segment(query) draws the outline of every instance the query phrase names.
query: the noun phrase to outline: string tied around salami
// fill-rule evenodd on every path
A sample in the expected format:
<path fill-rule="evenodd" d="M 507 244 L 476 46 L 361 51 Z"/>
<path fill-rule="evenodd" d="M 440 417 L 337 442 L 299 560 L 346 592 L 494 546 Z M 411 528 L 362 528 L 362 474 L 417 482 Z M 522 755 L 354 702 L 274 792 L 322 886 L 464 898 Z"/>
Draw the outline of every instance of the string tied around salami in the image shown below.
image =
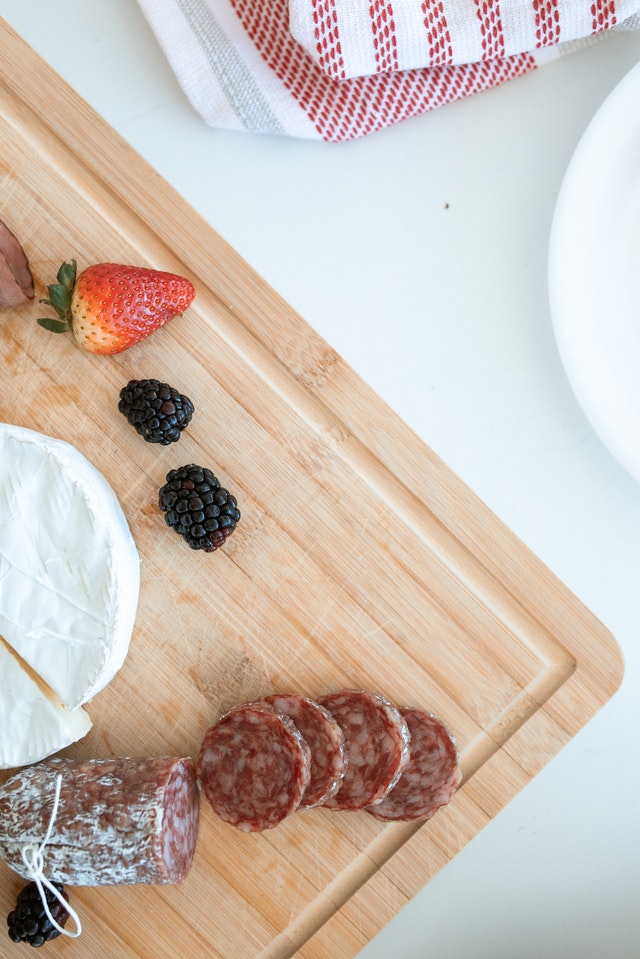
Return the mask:
<path fill-rule="evenodd" d="M 81 935 L 82 929 L 80 918 L 67 900 L 44 874 L 44 855 L 46 847 L 49 842 L 58 811 L 62 784 L 62 776 L 58 773 L 56 780 L 54 799 L 52 810 L 47 829 L 44 838 L 40 844 L 32 843 L 25 844 L 21 850 L 21 856 L 27 872 L 27 876 L 37 887 L 45 913 L 54 928 L 61 934 L 71 938 L 76 938 Z M 58 900 L 75 924 L 75 930 L 68 930 L 59 924 L 52 915 L 46 898 L 45 888 Z"/>

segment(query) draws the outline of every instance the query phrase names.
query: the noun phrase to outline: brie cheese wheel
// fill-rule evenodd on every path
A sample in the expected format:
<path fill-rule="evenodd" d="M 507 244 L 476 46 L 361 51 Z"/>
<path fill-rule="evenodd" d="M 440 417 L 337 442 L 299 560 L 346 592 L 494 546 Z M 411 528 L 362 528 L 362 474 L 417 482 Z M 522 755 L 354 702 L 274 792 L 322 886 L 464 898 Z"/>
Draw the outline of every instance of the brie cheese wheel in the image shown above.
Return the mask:
<path fill-rule="evenodd" d="M 0 768 L 4 769 L 34 763 L 64 748 L 86 735 L 92 724 L 87 712 L 81 708 L 73 711 L 66 709 L 54 694 L 44 688 L 8 647 L 0 640 Z"/>
<path fill-rule="evenodd" d="M 138 603 L 140 568 L 137 550 L 118 499 L 102 474 L 72 445 L 28 429 L 0 423 L 0 635 L 69 711 L 88 701 L 110 681 L 123 663 L 129 647 Z"/>

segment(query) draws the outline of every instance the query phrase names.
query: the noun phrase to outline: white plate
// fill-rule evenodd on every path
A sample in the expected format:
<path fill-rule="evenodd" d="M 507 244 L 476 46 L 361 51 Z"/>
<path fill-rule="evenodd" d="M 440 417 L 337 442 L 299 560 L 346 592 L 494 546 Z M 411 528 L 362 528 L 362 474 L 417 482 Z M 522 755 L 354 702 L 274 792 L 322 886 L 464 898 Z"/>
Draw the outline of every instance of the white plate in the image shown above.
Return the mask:
<path fill-rule="evenodd" d="M 625 76 L 595 115 L 576 149 L 564 179 L 553 218 L 549 256 L 549 295 L 556 340 L 569 380 L 584 411 L 600 438 L 629 473 L 640 481 L 640 63 Z"/>

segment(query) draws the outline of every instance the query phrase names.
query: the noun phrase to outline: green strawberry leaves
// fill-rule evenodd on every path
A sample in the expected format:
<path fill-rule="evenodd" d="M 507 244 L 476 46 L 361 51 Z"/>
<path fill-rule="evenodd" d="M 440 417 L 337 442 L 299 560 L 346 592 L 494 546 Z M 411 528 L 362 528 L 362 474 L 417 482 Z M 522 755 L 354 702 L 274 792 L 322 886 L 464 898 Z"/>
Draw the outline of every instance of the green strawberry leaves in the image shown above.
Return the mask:
<path fill-rule="evenodd" d="M 73 259 L 62 264 L 57 274 L 57 283 L 48 285 L 47 289 L 49 294 L 48 298 L 40 299 L 40 302 L 53 308 L 59 318 L 51 317 L 42 317 L 37 319 L 37 323 L 51 332 L 58 333 L 63 333 L 71 330 L 71 314 L 70 310 L 71 296 L 75 285 L 77 273 L 77 262 Z"/>

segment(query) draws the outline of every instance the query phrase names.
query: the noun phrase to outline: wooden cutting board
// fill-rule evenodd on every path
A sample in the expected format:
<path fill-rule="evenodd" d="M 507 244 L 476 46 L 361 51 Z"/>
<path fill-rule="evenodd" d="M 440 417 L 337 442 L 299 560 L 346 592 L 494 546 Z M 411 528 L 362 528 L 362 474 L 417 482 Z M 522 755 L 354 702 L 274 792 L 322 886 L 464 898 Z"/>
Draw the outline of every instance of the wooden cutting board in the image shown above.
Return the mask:
<path fill-rule="evenodd" d="M 104 474 L 119 496 L 141 554 L 143 586 L 129 658 L 115 680 L 88 706 L 95 728 L 67 753 L 77 757 L 196 755 L 205 729 L 230 705 L 284 689 L 313 696 L 345 686 L 375 689 L 399 705 L 412 704 L 437 713 L 457 736 L 465 780 L 451 805 L 424 825 L 382 825 L 364 813 L 301 812 L 267 834 L 244 835 L 218 820 L 205 803 L 194 870 L 180 887 L 73 889 L 71 894 L 85 926 L 81 945 L 60 938 L 47 947 L 50 956 L 169 959 L 179 955 L 233 959 L 349 959 L 539 771 L 617 689 L 623 671 L 618 647 L 605 629 L 239 256 L 6 25 L 0 21 L 0 215 L 20 238 L 29 256 L 40 297 L 64 258 L 76 257 L 81 267 L 99 259 L 144 264 L 189 275 L 199 291 L 192 309 L 148 340 L 115 358 L 93 357 L 36 326 L 37 304 L 2 313 L 0 347 L 4 372 L 0 418 L 73 442 Z M 222 551 L 195 554 L 164 524 L 156 494 L 169 468 L 191 462 L 209 466 L 238 497 L 243 521 Z M 143 443 L 117 410 L 119 389 L 130 379 L 152 376 L 167 380 L 193 398 L 196 416 L 177 446 L 159 448 Z M 0 863 L 0 906 L 6 915 L 22 882 Z"/>

